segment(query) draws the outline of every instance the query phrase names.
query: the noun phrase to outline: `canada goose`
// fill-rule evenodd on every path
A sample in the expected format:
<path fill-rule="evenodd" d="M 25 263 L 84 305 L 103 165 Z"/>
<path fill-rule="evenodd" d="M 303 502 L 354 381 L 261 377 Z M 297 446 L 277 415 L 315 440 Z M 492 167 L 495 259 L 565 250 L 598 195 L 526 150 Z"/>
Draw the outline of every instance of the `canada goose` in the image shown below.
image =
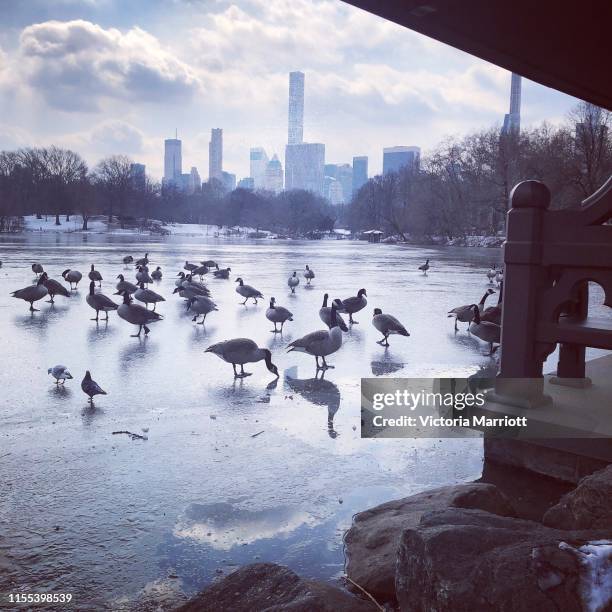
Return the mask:
<path fill-rule="evenodd" d="M 502 310 L 503 294 L 503 279 L 500 285 L 500 289 L 498 298 L 498 302 L 496 306 L 489 307 L 485 309 L 480 316 L 481 320 L 501 325 Z"/>
<path fill-rule="evenodd" d="M 184 288 L 189 288 L 194 290 L 194 291 L 203 295 L 210 296 L 210 292 L 207 286 L 203 282 L 194 281 L 191 275 L 187 275 L 181 285 Z"/>
<path fill-rule="evenodd" d="M 304 276 L 307 280 L 307 284 L 310 284 L 311 280 L 315 278 L 315 274 L 313 270 L 309 268 L 309 264 L 305 266 Z"/>
<path fill-rule="evenodd" d="M 349 313 L 349 324 L 357 324 L 358 322 L 353 320 L 352 315 L 361 310 L 367 305 L 367 295 L 366 290 L 363 288 L 358 291 L 357 296 L 353 296 L 343 300 L 333 300 L 339 312 Z"/>
<path fill-rule="evenodd" d="M 391 334 L 396 334 L 408 337 L 410 334 L 400 322 L 394 316 L 387 314 L 383 314 L 381 308 L 374 308 L 372 323 L 377 330 L 383 334 L 383 339 L 376 342 L 387 347 L 389 346 L 388 337 Z"/>
<path fill-rule="evenodd" d="M 90 320 L 99 321 L 99 311 L 106 312 L 106 316 L 105 320 L 108 320 L 108 312 L 114 310 L 118 310 L 118 305 L 105 295 L 101 293 L 95 293 L 95 283 L 92 279 L 89 286 L 89 293 L 86 297 L 86 301 L 89 306 L 96 311 L 96 317 Z"/>
<path fill-rule="evenodd" d="M 265 359 L 266 368 L 278 378 L 278 367 L 271 362 L 271 352 L 267 349 L 259 348 L 255 342 L 246 338 L 238 338 L 217 343 L 210 346 L 205 350 L 216 355 L 228 363 L 232 364 L 235 378 L 243 378 L 252 374 L 244 371 L 244 364 L 258 362 Z M 236 365 L 241 365 L 241 371 L 239 375 L 236 370 Z"/>
<path fill-rule="evenodd" d="M 157 266 L 155 270 L 151 273 L 151 278 L 157 281 L 162 279 L 162 271 L 160 266 Z"/>
<path fill-rule="evenodd" d="M 213 274 L 216 278 L 227 279 L 229 278 L 229 273 L 231 272 L 231 268 L 230 267 L 223 269 L 218 269 L 218 265 L 217 268 L 213 273 Z"/>
<path fill-rule="evenodd" d="M 455 317 L 455 331 L 458 331 L 457 322 L 459 321 L 468 323 L 468 328 L 469 330 L 469 325 L 473 319 L 473 312 L 472 305 L 469 304 L 457 307 L 448 312 L 448 317 Z M 494 289 L 488 288 L 478 304 L 479 314 L 483 312 L 486 299 L 491 295 L 495 293 Z"/>
<path fill-rule="evenodd" d="M 499 346 L 501 335 L 501 326 L 488 321 L 482 321 L 480 315 L 480 310 L 477 304 L 471 305 L 474 317 L 469 329 L 471 334 L 488 343 L 490 348 L 489 352 L 486 356 L 492 356 Z M 499 345 L 494 348 L 493 344 Z"/>
<path fill-rule="evenodd" d="M 193 264 L 188 262 L 189 261 L 185 261 L 185 266 L 184 264 L 183 269 L 188 271 L 191 272 L 196 269 L 198 268 L 197 264 Z"/>
<path fill-rule="evenodd" d="M 156 307 L 156 303 L 163 301 L 165 301 L 165 298 L 157 293 L 149 289 L 144 289 L 144 284 L 145 283 L 141 282 L 138 289 L 134 292 L 133 297 L 137 300 L 144 303 L 147 308 L 149 303 L 153 303 L 153 311 Z"/>
<path fill-rule="evenodd" d="M 493 282 L 496 276 L 497 272 L 496 268 L 496 264 L 493 264 L 491 268 L 487 271 L 487 277 L 489 281 L 489 284 Z"/>
<path fill-rule="evenodd" d="M 253 287 L 249 285 L 245 285 L 242 278 L 238 277 L 235 282 L 238 282 L 239 284 L 236 288 L 237 293 L 245 298 L 244 302 L 241 304 L 245 305 L 248 299 L 251 298 L 253 299 L 255 304 L 257 304 L 257 299 L 264 297 L 260 292 Z"/>
<path fill-rule="evenodd" d="M 89 397 L 89 401 L 93 406 L 93 397 L 97 395 L 105 395 L 107 394 L 92 378 L 89 370 L 87 370 L 83 379 L 81 383 L 81 388 L 84 393 Z"/>
<path fill-rule="evenodd" d="M 15 291 L 11 293 L 11 296 L 25 301 L 30 303 L 30 311 L 34 312 L 38 310 L 33 307 L 33 302 L 37 301 L 43 298 L 49 293 L 44 283 L 47 279 L 47 275 L 44 271 L 38 279 L 37 283 Z"/>
<path fill-rule="evenodd" d="M 499 269 L 496 274 L 495 279 L 498 285 L 499 285 L 503 282 L 504 272 L 503 274 L 503 269 Z"/>
<path fill-rule="evenodd" d="M 56 380 L 55 385 L 64 384 L 66 379 L 73 379 L 73 377 L 66 366 L 62 365 L 56 365 L 51 368 L 48 368 L 48 374 L 52 375 Z"/>
<path fill-rule="evenodd" d="M 44 272 L 44 270 L 41 264 L 39 263 L 33 263 L 31 266 L 32 271 L 38 276 Z"/>
<path fill-rule="evenodd" d="M 69 282 L 71 291 L 73 289 L 77 289 L 78 284 L 82 278 L 82 274 L 76 270 L 66 269 L 62 274 L 62 276 L 66 282 Z M 74 288 L 73 287 L 74 284 Z"/>
<path fill-rule="evenodd" d="M 198 322 L 198 324 L 204 324 L 207 314 L 213 311 L 218 311 L 218 308 L 214 301 L 203 295 L 197 295 L 189 298 L 188 303 L 188 307 L 196 313 L 191 321 L 196 322 L 199 315 L 203 315 L 202 321 Z"/>
<path fill-rule="evenodd" d="M 282 333 L 284 323 L 288 320 L 293 322 L 293 315 L 287 308 L 280 306 L 276 306 L 274 297 L 271 297 L 269 307 L 266 311 L 265 315 L 268 320 L 274 323 L 274 330 L 270 330 L 274 333 Z M 277 323 L 281 324 L 280 330 L 277 329 Z"/>
<path fill-rule="evenodd" d="M 162 319 L 161 315 L 157 312 L 151 311 L 140 305 L 133 304 L 132 299 L 129 293 L 124 292 L 123 297 L 124 301 L 117 309 L 118 316 L 131 324 L 140 326 L 138 333 L 130 337 L 140 337 L 143 327 L 146 335 L 151 331 L 147 326 L 148 323 L 152 323 Z"/>
<path fill-rule="evenodd" d="M 115 295 L 119 295 L 126 291 L 132 295 L 138 288 L 138 286 L 128 281 L 126 281 L 123 275 L 119 274 L 116 278 L 120 280 L 116 285 L 117 293 L 116 291 Z"/>
<path fill-rule="evenodd" d="M 319 316 L 323 323 L 329 328 L 331 324 L 331 307 L 327 306 L 328 296 L 327 292 L 324 296 L 322 306 L 319 310 Z M 348 332 L 348 327 L 340 314 L 336 311 L 336 317 L 337 323 L 340 328 L 343 332 Z"/>
<path fill-rule="evenodd" d="M 295 289 L 299 284 L 299 278 L 296 271 L 294 271 L 292 275 L 289 278 L 287 282 L 288 286 L 291 288 L 291 292 L 295 294 Z"/>
<path fill-rule="evenodd" d="M 90 272 L 88 274 L 89 279 L 92 281 L 98 282 L 98 286 L 101 287 L 101 282 L 103 278 L 100 273 L 94 269 L 94 265 L 92 263 Z"/>
<path fill-rule="evenodd" d="M 133 263 L 134 259 L 133 260 L 133 256 L 129 255 L 123 257 L 122 262 L 126 265 Z"/>
<path fill-rule="evenodd" d="M 342 332 L 338 326 L 335 303 L 333 303 L 331 309 L 331 320 L 330 329 L 314 331 L 290 343 L 288 348 L 288 352 L 294 351 L 303 352 L 315 356 L 317 371 L 335 367 L 326 363 L 325 357 L 338 351 L 342 345 Z M 319 357 L 322 357 L 322 365 L 319 365 Z"/>
<path fill-rule="evenodd" d="M 423 272 L 424 275 L 427 275 L 427 272 L 430 268 L 429 261 L 431 260 L 427 259 L 425 264 L 421 265 L 418 269 Z"/>
<path fill-rule="evenodd" d="M 217 263 L 213 260 L 207 260 L 201 262 L 202 266 L 204 266 L 208 268 L 211 268 L 216 267 L 218 270 L 218 266 Z"/>
<path fill-rule="evenodd" d="M 137 260 L 136 259 L 135 266 L 136 267 L 146 266 L 147 265 L 149 261 L 148 256 L 148 252 L 147 254 L 146 252 L 144 257 Z"/>
<path fill-rule="evenodd" d="M 136 275 L 136 280 L 140 283 L 142 282 L 148 285 L 149 284 L 153 282 L 153 279 L 149 276 L 148 271 L 145 266 L 140 266 Z"/>
<path fill-rule="evenodd" d="M 57 294 L 66 297 L 70 297 L 70 293 L 65 287 L 65 286 L 55 279 L 48 278 L 43 282 L 47 290 L 51 300 L 47 300 L 52 304 L 54 303 L 54 298 Z"/>
<path fill-rule="evenodd" d="M 177 279 L 175 282 L 175 286 L 178 287 L 182 287 L 183 282 L 185 281 L 186 277 L 185 273 L 181 271 L 177 275 L 178 278 Z"/>
<path fill-rule="evenodd" d="M 195 276 L 196 275 L 200 277 L 200 280 L 202 280 L 204 275 L 206 275 L 209 271 L 208 267 L 204 265 L 203 265 L 195 267 L 191 272 L 191 275 Z"/>

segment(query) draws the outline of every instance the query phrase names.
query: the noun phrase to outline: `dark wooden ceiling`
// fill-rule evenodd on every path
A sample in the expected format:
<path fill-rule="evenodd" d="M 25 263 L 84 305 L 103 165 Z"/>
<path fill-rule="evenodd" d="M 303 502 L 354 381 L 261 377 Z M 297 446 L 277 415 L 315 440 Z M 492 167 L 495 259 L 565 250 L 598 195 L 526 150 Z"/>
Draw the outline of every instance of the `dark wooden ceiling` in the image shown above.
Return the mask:
<path fill-rule="evenodd" d="M 565 0 L 415 0 L 348 0 L 348 3 L 380 16 L 524 76 L 529 79 L 606 108 L 612 111 L 612 0 L 584 0 L 580 2 Z"/>

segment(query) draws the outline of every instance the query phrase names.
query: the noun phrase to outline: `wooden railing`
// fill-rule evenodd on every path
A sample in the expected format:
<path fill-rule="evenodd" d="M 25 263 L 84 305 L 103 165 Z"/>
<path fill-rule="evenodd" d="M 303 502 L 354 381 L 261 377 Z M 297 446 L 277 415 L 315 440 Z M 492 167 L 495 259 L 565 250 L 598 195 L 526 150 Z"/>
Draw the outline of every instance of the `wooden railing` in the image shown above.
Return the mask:
<path fill-rule="evenodd" d="M 612 225 L 607 223 L 612 217 L 612 176 L 606 183 L 577 210 L 549 211 L 550 192 L 542 182 L 526 181 L 518 184 L 511 193 L 511 209 L 508 214 L 507 239 L 504 248 L 504 290 L 501 341 L 502 351 L 499 376 L 496 381 L 495 395 L 520 398 L 531 404 L 546 400 L 543 394 L 543 363 L 556 346 L 560 345 L 556 382 L 578 385 L 589 383 L 585 376 L 585 347 L 612 349 L 612 317 L 598 321 L 588 317 L 588 281 L 600 284 L 605 292 L 605 304 L 612 307 Z"/>

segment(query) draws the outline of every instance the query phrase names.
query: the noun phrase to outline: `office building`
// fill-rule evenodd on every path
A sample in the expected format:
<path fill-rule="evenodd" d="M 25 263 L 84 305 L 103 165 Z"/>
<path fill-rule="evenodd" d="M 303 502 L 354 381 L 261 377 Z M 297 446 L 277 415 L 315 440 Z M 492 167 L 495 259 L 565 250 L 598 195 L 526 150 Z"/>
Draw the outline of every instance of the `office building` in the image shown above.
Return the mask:
<path fill-rule="evenodd" d="M 138 191 L 144 191 L 146 187 L 146 168 L 144 164 L 136 163 L 131 163 L 130 166 L 130 177 L 132 188 Z"/>
<path fill-rule="evenodd" d="M 282 192 L 284 183 L 283 176 L 283 170 L 282 165 L 276 154 L 274 154 L 271 160 L 267 164 L 265 178 L 265 189 L 276 193 Z"/>
<path fill-rule="evenodd" d="M 254 189 L 266 189 L 266 171 L 268 163 L 268 157 L 264 149 L 260 147 L 250 148 L 250 175 L 254 182 Z"/>
<path fill-rule="evenodd" d="M 415 169 L 419 169 L 420 157 L 420 148 L 415 146 L 396 146 L 384 148 L 383 153 L 383 174 L 387 174 L 391 172 L 398 172 L 401 168 L 410 167 Z"/>
<path fill-rule="evenodd" d="M 352 193 L 355 194 L 368 180 L 368 156 L 357 156 L 353 158 L 353 172 Z"/>
<path fill-rule="evenodd" d="M 230 192 L 236 189 L 236 175 L 228 172 L 222 171 L 221 174 L 221 181 L 224 187 L 225 191 Z"/>
<path fill-rule="evenodd" d="M 182 171 L 182 142 L 177 138 L 172 139 L 166 139 L 164 142 L 164 169 L 163 184 L 169 184 L 174 183 L 175 185 L 179 184 Z"/>
<path fill-rule="evenodd" d="M 304 84 L 305 78 L 303 72 L 290 72 L 289 79 L 289 93 L 288 116 L 288 145 L 299 144 L 303 143 L 303 128 L 304 106 Z"/>
<path fill-rule="evenodd" d="M 520 120 L 521 98 L 521 76 L 514 73 L 512 73 L 511 79 L 510 102 L 509 113 L 505 115 L 502 130 L 502 134 L 512 133 L 517 134 L 520 132 Z"/>
<path fill-rule="evenodd" d="M 324 179 L 325 145 L 320 143 L 304 143 L 300 144 L 287 144 L 285 154 L 285 190 L 300 189 L 307 190 L 319 195 L 323 195 L 324 191 Z"/>
<path fill-rule="evenodd" d="M 216 179 L 222 181 L 223 165 L 222 161 L 223 159 L 223 130 L 220 128 L 213 128 L 211 131 L 211 139 L 209 143 L 209 179 Z"/>
<path fill-rule="evenodd" d="M 344 202 L 343 192 L 341 182 L 331 176 L 326 175 L 324 179 L 324 197 L 329 200 L 332 205 L 336 205 L 341 204 Z"/>
<path fill-rule="evenodd" d="M 248 190 L 252 190 L 251 191 L 255 189 L 254 184 L 254 179 L 251 177 L 247 177 L 240 179 L 237 184 L 237 188 Z"/>

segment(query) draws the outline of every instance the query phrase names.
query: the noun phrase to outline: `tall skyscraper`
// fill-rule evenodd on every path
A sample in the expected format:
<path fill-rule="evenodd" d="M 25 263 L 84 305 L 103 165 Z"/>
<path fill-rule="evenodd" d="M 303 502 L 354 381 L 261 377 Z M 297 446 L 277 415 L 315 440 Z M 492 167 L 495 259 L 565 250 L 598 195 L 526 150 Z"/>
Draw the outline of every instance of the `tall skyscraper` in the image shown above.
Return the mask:
<path fill-rule="evenodd" d="M 173 183 L 178 186 L 181 180 L 182 168 L 182 142 L 177 138 L 172 139 L 166 139 L 164 142 L 164 173 L 163 182 L 167 184 Z"/>
<path fill-rule="evenodd" d="M 250 175 L 254 181 L 254 189 L 266 189 L 266 171 L 268 163 L 268 157 L 264 149 L 260 147 L 250 148 Z"/>
<path fill-rule="evenodd" d="M 324 191 L 324 175 L 325 153 L 325 145 L 320 143 L 304 143 L 300 144 L 289 144 L 286 146 L 285 159 L 285 190 L 301 189 L 307 190 L 319 195 L 323 195 Z"/>
<path fill-rule="evenodd" d="M 511 81 L 509 113 L 505 115 L 502 130 L 502 134 L 514 133 L 518 134 L 520 131 L 520 120 L 521 98 L 521 76 L 512 72 Z"/>
<path fill-rule="evenodd" d="M 353 176 L 352 191 L 354 195 L 368 180 L 368 156 L 357 156 L 353 158 Z"/>
<path fill-rule="evenodd" d="M 274 154 L 271 160 L 267 163 L 265 181 L 265 189 L 277 193 L 281 192 L 283 189 L 283 170 L 282 165 L 276 154 Z"/>
<path fill-rule="evenodd" d="M 412 167 L 418 169 L 420 161 L 420 148 L 415 146 L 396 146 L 394 147 L 388 147 L 383 149 L 383 174 L 387 174 L 391 172 L 396 172 L 405 167 Z"/>
<path fill-rule="evenodd" d="M 290 72 L 289 79 L 289 94 L 288 117 L 288 144 L 290 145 L 303 143 L 303 128 L 304 106 L 304 73 L 295 71 L 297 72 Z"/>
<path fill-rule="evenodd" d="M 222 171 L 221 176 L 221 180 L 223 184 L 224 188 L 228 193 L 236 189 L 236 175 L 228 172 Z"/>
<path fill-rule="evenodd" d="M 209 143 L 209 179 L 216 179 L 222 181 L 223 179 L 223 166 L 222 162 L 223 156 L 223 130 L 220 128 L 213 128 L 211 131 L 211 139 Z"/>

